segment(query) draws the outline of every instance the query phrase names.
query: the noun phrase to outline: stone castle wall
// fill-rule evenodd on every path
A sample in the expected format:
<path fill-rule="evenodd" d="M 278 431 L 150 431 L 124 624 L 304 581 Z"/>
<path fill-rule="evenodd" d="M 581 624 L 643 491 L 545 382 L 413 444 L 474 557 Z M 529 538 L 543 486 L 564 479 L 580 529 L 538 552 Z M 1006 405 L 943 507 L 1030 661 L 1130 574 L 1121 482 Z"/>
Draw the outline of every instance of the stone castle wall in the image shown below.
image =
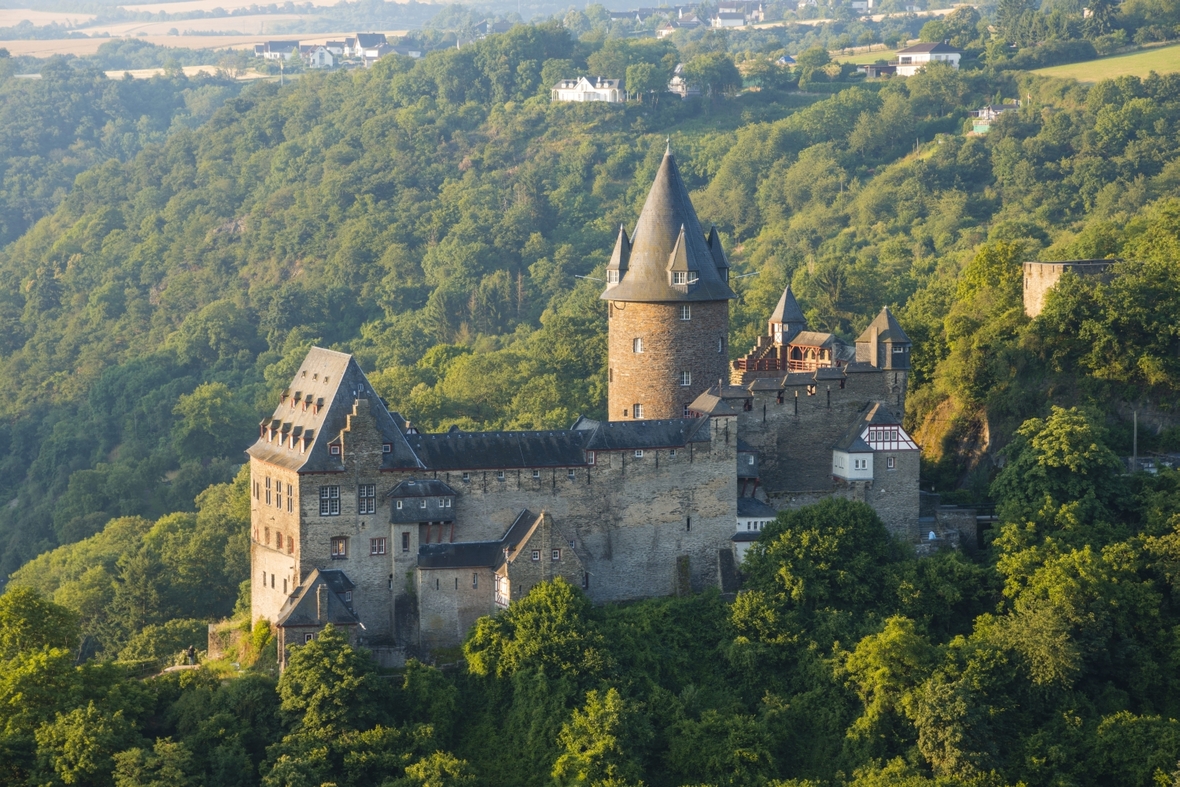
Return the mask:
<path fill-rule="evenodd" d="M 303 540 L 300 525 L 303 491 L 298 473 L 251 458 L 251 620 L 266 619 L 273 621 L 289 595 L 299 584 L 305 574 L 300 571 L 299 563 Z M 281 534 L 283 541 L 281 547 L 276 543 Z"/>
<path fill-rule="evenodd" d="M 730 378 L 727 346 L 729 305 L 727 300 L 686 304 L 618 302 L 608 303 L 609 319 L 608 419 L 613 420 L 631 420 L 635 403 L 642 404 L 644 419 L 682 418 L 687 406 L 718 380 Z M 683 371 L 691 372 L 691 385 L 681 387 L 680 382 Z M 634 353 L 632 343 L 637 337 L 643 341 L 643 353 Z M 681 308 L 686 305 L 691 308 L 691 320 L 681 320 Z"/>
<path fill-rule="evenodd" d="M 1042 312 L 1048 292 L 1057 284 L 1064 272 L 1070 271 L 1079 276 L 1108 276 L 1114 260 L 1079 260 L 1058 262 L 1023 262 L 1023 301 L 1025 313 L 1031 318 L 1035 318 Z"/>

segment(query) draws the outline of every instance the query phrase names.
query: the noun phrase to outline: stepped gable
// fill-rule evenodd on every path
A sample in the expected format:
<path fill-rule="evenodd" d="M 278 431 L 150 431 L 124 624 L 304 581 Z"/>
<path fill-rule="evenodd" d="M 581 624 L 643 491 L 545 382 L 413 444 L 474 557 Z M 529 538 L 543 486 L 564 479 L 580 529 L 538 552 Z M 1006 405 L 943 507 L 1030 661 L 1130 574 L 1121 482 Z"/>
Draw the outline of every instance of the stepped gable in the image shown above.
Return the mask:
<path fill-rule="evenodd" d="M 543 431 L 531 431 L 465 432 L 454 430 L 443 434 L 410 434 L 405 437 L 415 453 L 430 470 L 443 471 L 584 466 L 586 462 L 583 447 L 585 435 L 581 432 L 563 430 Z"/>
<path fill-rule="evenodd" d="M 711 439 L 705 427 L 706 419 L 687 419 L 647 420 L 620 422 L 599 422 L 581 418 L 576 425 L 578 431 L 586 435 L 584 446 L 586 451 L 614 451 L 640 449 L 678 448 L 687 446 L 691 442 L 707 442 Z"/>
<path fill-rule="evenodd" d="M 883 307 L 878 315 L 855 341 L 859 343 L 867 343 L 872 341 L 872 329 L 877 328 L 877 339 L 882 342 L 905 343 L 912 343 L 888 307 Z"/>
<path fill-rule="evenodd" d="M 793 293 L 790 285 L 788 284 L 778 302 L 769 319 L 770 323 L 800 323 L 803 329 L 807 329 L 807 320 Z"/>
<path fill-rule="evenodd" d="M 309 627 L 320 626 L 330 623 L 336 626 L 354 626 L 360 623 L 351 605 L 343 600 L 344 593 L 355 589 L 355 585 L 342 571 L 314 569 L 285 602 L 278 615 L 276 625 L 280 627 Z M 319 591 L 319 586 L 325 586 L 325 591 Z"/>
<path fill-rule="evenodd" d="M 611 301 L 642 302 L 683 302 L 722 301 L 737 298 L 723 278 L 714 257 L 714 251 L 707 242 L 670 150 L 665 155 L 631 237 L 631 248 L 626 273 L 617 285 L 610 285 L 600 298 Z M 672 286 L 670 273 L 677 259 L 688 270 L 695 271 L 698 280 L 692 284 Z"/>
<path fill-rule="evenodd" d="M 330 472 L 344 470 L 342 456 L 329 454 L 328 445 L 339 436 L 359 399 L 367 401 L 378 430 L 392 449 L 383 455 L 382 469 L 422 468 L 402 433 L 400 417 L 390 413 L 351 354 L 314 347 L 307 354 L 271 417 L 260 422 L 260 437 L 246 452 L 253 458 L 298 472 Z"/>

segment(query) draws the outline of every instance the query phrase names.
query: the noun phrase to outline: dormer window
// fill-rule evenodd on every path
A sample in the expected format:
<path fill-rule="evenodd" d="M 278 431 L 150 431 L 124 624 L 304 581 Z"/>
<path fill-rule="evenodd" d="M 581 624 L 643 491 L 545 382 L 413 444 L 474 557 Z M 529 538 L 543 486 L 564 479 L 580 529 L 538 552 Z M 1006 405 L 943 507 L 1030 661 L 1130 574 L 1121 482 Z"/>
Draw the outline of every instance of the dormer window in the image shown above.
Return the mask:
<path fill-rule="evenodd" d="M 688 282 L 688 271 L 672 271 L 672 285 L 686 285 Z"/>
<path fill-rule="evenodd" d="M 386 454 L 391 453 L 392 449 L 391 443 L 384 443 L 382 447 L 382 451 Z"/>
<path fill-rule="evenodd" d="M 607 270 L 607 284 L 618 284 L 620 280 L 620 272 L 617 270 Z"/>
<path fill-rule="evenodd" d="M 329 450 L 331 455 L 335 456 L 339 456 L 341 452 L 341 448 L 339 444 L 334 444 L 329 446 Z"/>

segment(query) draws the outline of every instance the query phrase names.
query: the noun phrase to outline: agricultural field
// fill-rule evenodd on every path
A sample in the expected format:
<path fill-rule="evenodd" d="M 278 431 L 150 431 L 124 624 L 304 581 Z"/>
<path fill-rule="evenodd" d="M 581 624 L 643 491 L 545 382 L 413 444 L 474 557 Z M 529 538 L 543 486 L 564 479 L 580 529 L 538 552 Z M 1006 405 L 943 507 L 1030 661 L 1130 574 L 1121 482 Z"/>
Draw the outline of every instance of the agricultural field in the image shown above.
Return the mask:
<path fill-rule="evenodd" d="M 38 27 L 56 24 L 72 27 L 82 25 L 94 19 L 94 14 L 78 13 L 65 13 L 36 10 L 24 8 L 0 8 L 0 27 L 12 27 L 26 21 Z"/>
<path fill-rule="evenodd" d="M 184 33 L 268 35 L 268 30 L 272 31 L 280 24 L 287 25 L 303 21 L 311 21 L 311 16 L 295 14 L 255 14 L 247 15 L 167 21 L 144 21 L 124 22 L 87 28 L 83 31 L 91 35 L 108 34 L 112 36 L 165 35 L 171 30 L 176 29 Z M 287 33 L 274 33 L 271 37 L 287 37 Z"/>
<path fill-rule="evenodd" d="M 258 4 L 241 0 L 178 0 L 178 2 L 120 5 L 124 10 L 135 13 L 141 12 L 154 13 L 180 14 L 204 11 L 211 12 L 219 9 L 228 12 Z M 345 0 L 300 0 L 300 5 L 309 4 L 319 7 L 331 7 Z"/>
<path fill-rule="evenodd" d="M 877 49 L 846 55 L 841 54 L 837 51 L 830 52 L 831 59 L 838 62 L 860 65 L 874 63 L 879 60 L 892 61 L 896 59 L 896 51 L 882 47 Z"/>
<path fill-rule="evenodd" d="M 1153 71 L 1160 74 L 1180 71 L 1180 43 L 1167 46 L 1154 48 L 1077 63 L 1039 69 L 1032 72 L 1041 75 L 1062 78 L 1071 78 L 1083 83 L 1094 83 L 1101 80 L 1130 75 L 1144 77 Z"/>

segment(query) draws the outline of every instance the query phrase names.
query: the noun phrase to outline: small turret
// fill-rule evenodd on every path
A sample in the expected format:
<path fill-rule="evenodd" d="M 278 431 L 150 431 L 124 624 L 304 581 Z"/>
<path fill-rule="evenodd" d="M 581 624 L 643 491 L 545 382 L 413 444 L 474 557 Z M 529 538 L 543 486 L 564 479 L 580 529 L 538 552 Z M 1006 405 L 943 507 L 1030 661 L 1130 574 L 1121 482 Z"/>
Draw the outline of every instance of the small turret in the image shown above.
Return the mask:
<path fill-rule="evenodd" d="M 888 308 L 884 307 L 875 319 L 856 340 L 856 358 L 858 362 L 868 363 L 879 369 L 906 370 L 910 369 L 910 359 L 912 343 Z"/>
<path fill-rule="evenodd" d="M 631 243 L 624 226 L 620 225 L 612 257 L 606 269 L 608 288 L 618 284 L 627 271 L 631 249 Z"/>
<path fill-rule="evenodd" d="M 710 232 L 706 242 L 711 252 L 715 265 L 722 280 L 728 283 L 730 275 L 730 266 L 715 226 L 711 226 Z"/>
<path fill-rule="evenodd" d="M 808 329 L 808 324 L 804 315 L 794 296 L 790 285 L 788 284 L 778 302 L 769 319 L 769 334 L 777 344 L 784 344 L 801 331 Z"/>

